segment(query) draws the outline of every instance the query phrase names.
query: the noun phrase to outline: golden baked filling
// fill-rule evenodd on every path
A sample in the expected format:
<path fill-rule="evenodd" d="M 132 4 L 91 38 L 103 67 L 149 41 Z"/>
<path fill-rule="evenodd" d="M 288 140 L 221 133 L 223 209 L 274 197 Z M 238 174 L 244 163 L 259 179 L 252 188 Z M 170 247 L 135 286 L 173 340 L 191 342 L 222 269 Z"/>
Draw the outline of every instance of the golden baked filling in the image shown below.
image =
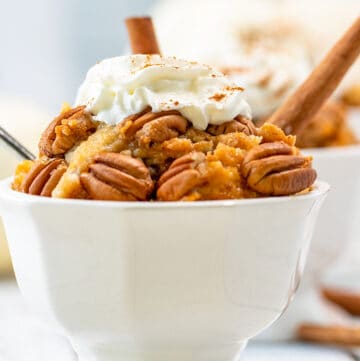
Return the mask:
<path fill-rule="evenodd" d="M 305 129 L 301 133 L 297 135 L 297 146 L 301 148 L 309 148 L 333 146 L 342 146 L 356 144 L 358 141 L 355 135 L 348 125 L 347 116 L 347 109 L 343 103 L 334 101 L 328 101 L 321 109 L 311 120 Z"/>
<path fill-rule="evenodd" d="M 346 89 L 342 97 L 343 102 L 348 105 L 351 106 L 360 106 L 360 84 L 356 84 Z"/>
<path fill-rule="evenodd" d="M 343 102 L 331 100 L 324 104 L 320 109 L 315 116 L 311 118 L 306 127 L 296 134 L 296 146 L 300 148 L 318 148 L 334 146 L 344 146 L 358 144 L 359 140 L 349 125 L 347 107 Z M 260 120 L 255 123 L 259 125 L 267 120 Z"/>
<path fill-rule="evenodd" d="M 206 130 L 198 130 L 183 116 L 177 111 L 152 112 L 150 108 L 126 118 L 116 125 L 107 125 L 98 122 L 82 107 L 64 110 L 43 133 L 39 146 L 41 158 L 33 162 L 26 161 L 20 164 L 16 172 L 13 188 L 18 191 L 35 195 L 69 198 L 122 201 L 171 201 L 184 200 L 188 201 L 251 198 L 269 196 L 292 195 L 310 188 L 316 178 L 316 172 L 311 166 L 311 157 L 302 156 L 295 146 L 295 137 L 285 135 L 281 129 L 274 125 L 266 123 L 258 128 L 249 120 L 241 116 L 220 125 L 209 125 Z"/>

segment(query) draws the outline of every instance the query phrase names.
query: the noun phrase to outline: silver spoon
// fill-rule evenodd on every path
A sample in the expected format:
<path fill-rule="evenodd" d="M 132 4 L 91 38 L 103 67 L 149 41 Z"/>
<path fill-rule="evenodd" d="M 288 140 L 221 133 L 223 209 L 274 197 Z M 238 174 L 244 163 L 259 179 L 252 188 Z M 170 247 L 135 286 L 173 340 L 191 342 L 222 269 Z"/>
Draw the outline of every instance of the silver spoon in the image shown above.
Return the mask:
<path fill-rule="evenodd" d="M 11 135 L 2 127 L 0 125 L 0 138 L 4 140 L 9 146 L 21 156 L 25 159 L 29 160 L 33 160 L 36 158 L 34 154 L 18 141 Z"/>

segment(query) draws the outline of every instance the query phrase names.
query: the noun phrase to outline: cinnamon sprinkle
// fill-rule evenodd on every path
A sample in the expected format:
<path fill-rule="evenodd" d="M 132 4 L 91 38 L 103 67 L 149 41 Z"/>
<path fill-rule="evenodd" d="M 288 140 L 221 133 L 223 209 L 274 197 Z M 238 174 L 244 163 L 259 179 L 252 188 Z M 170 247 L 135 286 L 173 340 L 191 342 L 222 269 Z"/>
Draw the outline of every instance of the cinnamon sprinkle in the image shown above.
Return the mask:
<path fill-rule="evenodd" d="M 218 93 L 214 94 L 211 98 L 210 96 L 209 99 L 217 101 L 221 101 L 222 99 L 226 97 L 226 94 L 222 93 Z"/>
<path fill-rule="evenodd" d="M 227 86 L 226 85 L 225 90 L 230 91 L 244 91 L 244 88 L 239 86 Z"/>

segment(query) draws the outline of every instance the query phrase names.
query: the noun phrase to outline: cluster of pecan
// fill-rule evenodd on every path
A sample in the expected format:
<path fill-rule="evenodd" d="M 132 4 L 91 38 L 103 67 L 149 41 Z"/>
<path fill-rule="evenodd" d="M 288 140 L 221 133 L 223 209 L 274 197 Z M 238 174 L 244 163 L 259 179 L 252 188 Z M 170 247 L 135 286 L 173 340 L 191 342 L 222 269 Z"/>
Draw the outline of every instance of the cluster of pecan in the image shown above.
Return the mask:
<path fill-rule="evenodd" d="M 20 191 L 34 195 L 38 195 L 50 197 L 61 178 L 67 169 L 67 165 L 64 159 L 64 155 L 77 144 L 86 139 L 95 132 L 98 126 L 98 122 L 94 121 L 91 115 L 85 111 L 85 106 L 80 106 L 75 108 L 64 111 L 52 121 L 43 133 L 40 139 L 39 145 L 40 159 L 36 160 L 30 170 L 24 178 L 20 186 Z"/>
<path fill-rule="evenodd" d="M 208 163 L 207 155 L 203 152 L 193 151 L 171 161 L 164 172 L 158 177 L 152 175 L 149 167 L 143 159 L 135 157 L 131 154 L 106 152 L 97 155 L 86 171 L 80 174 L 80 182 L 90 199 L 124 201 L 143 201 L 153 199 L 164 201 L 174 201 L 183 199 L 192 192 L 211 182 L 206 176 Z M 309 158 L 297 154 L 296 148 L 280 141 L 274 142 L 265 142 L 252 148 L 246 152 L 243 163 L 238 166 L 239 172 L 247 187 L 261 195 L 283 195 L 294 194 L 311 186 L 317 175 L 312 168 Z M 22 182 L 20 190 L 27 193 L 46 196 L 50 196 L 66 169 L 66 163 L 63 158 L 67 151 L 96 131 L 98 125 L 82 106 L 63 113 L 52 122 L 42 136 L 40 143 L 40 153 L 48 158 L 36 161 Z M 174 138 L 181 137 L 189 130 L 189 122 L 178 111 L 169 111 L 156 113 L 148 109 L 143 112 L 127 118 L 122 123 L 123 136 L 130 141 L 135 141 L 140 145 L 147 148 Z M 258 135 L 258 130 L 251 121 L 239 116 L 232 121 L 217 126 L 213 125 L 209 126 L 204 134 L 210 137 L 239 132 L 249 135 Z"/>
<path fill-rule="evenodd" d="M 26 175 L 23 180 L 20 186 L 20 191 L 34 195 L 39 195 L 49 197 L 51 197 L 51 194 L 60 180 L 62 176 L 65 172 L 67 168 L 65 161 L 61 159 L 48 159 L 46 160 L 42 159 L 34 162 L 34 163 L 30 170 Z"/>

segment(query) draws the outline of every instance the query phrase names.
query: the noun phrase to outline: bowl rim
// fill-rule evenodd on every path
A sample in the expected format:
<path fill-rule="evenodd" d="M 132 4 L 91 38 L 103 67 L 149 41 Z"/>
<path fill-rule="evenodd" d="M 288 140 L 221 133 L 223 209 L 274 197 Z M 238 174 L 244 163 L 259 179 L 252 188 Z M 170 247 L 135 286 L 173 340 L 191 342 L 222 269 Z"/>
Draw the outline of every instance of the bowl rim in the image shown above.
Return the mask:
<path fill-rule="evenodd" d="M 29 204 L 34 205 L 79 206 L 107 208 L 146 209 L 181 208 L 221 207 L 242 206 L 247 206 L 272 203 L 285 203 L 292 201 L 314 200 L 328 193 L 330 185 L 324 181 L 318 180 L 315 182 L 311 191 L 305 194 L 300 194 L 288 196 L 264 197 L 260 198 L 221 200 L 215 200 L 188 202 L 184 201 L 164 202 L 150 202 L 152 201 L 143 202 L 96 201 L 92 200 L 66 199 L 42 197 L 26 194 L 12 190 L 10 186 L 13 178 L 10 177 L 0 181 L 0 205 L 3 201 L 19 203 L 23 205 Z"/>

